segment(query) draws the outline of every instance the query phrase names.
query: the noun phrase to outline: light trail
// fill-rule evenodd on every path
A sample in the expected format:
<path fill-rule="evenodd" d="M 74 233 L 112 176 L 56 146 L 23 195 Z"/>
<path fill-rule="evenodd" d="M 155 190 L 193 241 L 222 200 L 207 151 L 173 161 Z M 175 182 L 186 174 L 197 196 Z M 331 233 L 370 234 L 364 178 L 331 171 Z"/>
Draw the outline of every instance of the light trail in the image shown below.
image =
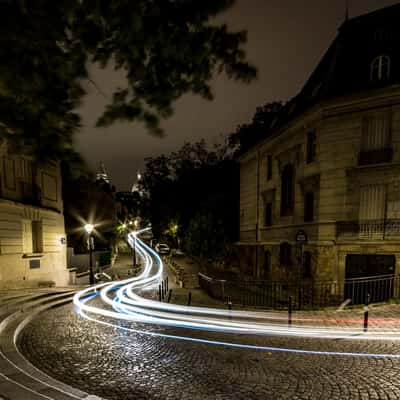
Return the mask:
<path fill-rule="evenodd" d="M 364 353 L 326 352 L 322 351 L 274 348 L 266 346 L 256 346 L 223 341 L 212 341 L 189 336 L 188 330 L 201 330 L 231 334 L 244 334 L 329 339 L 366 340 L 385 340 L 396 341 L 400 340 L 400 333 L 391 330 L 362 332 L 361 328 L 323 326 L 301 325 L 293 325 L 288 328 L 286 318 L 273 312 L 257 312 L 200 307 L 193 307 L 170 304 L 144 298 L 138 294 L 142 290 L 153 287 L 157 287 L 164 274 L 163 262 L 157 253 L 136 236 L 148 229 L 144 229 L 127 235 L 128 243 L 135 248 L 144 266 L 143 270 L 138 276 L 120 281 L 99 284 L 85 289 L 76 294 L 73 301 L 82 316 L 90 320 L 138 333 L 175 339 L 243 348 L 274 351 L 332 355 L 368 356 Z M 120 326 L 116 323 L 106 322 L 95 318 L 96 314 L 113 320 L 179 328 L 185 328 L 182 336 L 157 333 Z M 371 357 L 383 357 L 400 358 L 398 354 L 367 354 Z M 91 301 L 98 297 L 103 301 L 101 306 L 90 305 Z M 301 321 L 308 321 L 307 317 Z"/>

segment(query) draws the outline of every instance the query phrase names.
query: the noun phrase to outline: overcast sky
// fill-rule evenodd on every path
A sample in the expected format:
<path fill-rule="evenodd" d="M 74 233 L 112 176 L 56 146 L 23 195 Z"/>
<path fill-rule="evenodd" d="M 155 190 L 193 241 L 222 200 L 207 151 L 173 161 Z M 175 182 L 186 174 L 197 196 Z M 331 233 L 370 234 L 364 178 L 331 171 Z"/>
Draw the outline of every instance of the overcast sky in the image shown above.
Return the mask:
<path fill-rule="evenodd" d="M 246 46 L 248 58 L 258 69 L 258 79 L 249 85 L 230 81 L 222 75 L 215 79 L 212 85 L 215 99 L 209 102 L 192 95 L 186 95 L 176 103 L 174 116 L 162 124 L 166 134 L 164 138 L 151 137 L 140 124 L 115 124 L 108 128 L 94 128 L 95 122 L 107 102 L 105 96 L 110 98 L 115 87 L 123 84 L 123 77 L 112 70 L 92 69 L 92 78 L 101 90 L 102 94 L 93 86 L 88 86 L 88 94 L 81 109 L 84 127 L 76 137 L 76 146 L 94 171 L 98 170 L 100 159 L 104 162 L 112 182 L 117 186 L 117 190 L 129 190 L 136 177 L 136 171 L 143 166 L 145 157 L 168 153 L 177 149 L 186 141 L 192 142 L 204 138 L 211 144 L 219 140 L 220 134 L 226 134 L 234 131 L 237 125 L 250 120 L 257 106 L 276 100 L 286 101 L 298 92 L 336 35 L 338 28 L 344 20 L 346 0 L 237 0 L 236 4 L 229 10 L 218 17 L 218 22 L 226 22 L 231 30 L 248 30 L 248 42 Z M 352 17 L 399 2 L 386 0 L 349 0 L 349 15 Z"/>

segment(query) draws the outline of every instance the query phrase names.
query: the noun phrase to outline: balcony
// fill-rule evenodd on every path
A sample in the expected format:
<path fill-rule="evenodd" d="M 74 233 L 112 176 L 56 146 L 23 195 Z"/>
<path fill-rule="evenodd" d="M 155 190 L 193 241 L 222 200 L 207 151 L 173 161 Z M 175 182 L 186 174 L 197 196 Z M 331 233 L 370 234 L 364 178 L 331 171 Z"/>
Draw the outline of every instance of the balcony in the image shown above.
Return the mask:
<path fill-rule="evenodd" d="M 336 224 L 336 237 L 342 239 L 349 239 L 356 240 L 360 239 L 371 240 L 381 240 L 393 238 L 400 239 L 400 219 L 382 219 L 378 220 L 350 221 L 338 221 Z"/>
<path fill-rule="evenodd" d="M 29 183 L 24 182 L 20 182 L 21 188 L 21 202 L 26 204 L 40 206 L 41 202 L 41 193 L 40 189 L 37 185 Z"/>
<path fill-rule="evenodd" d="M 393 149 L 391 148 L 384 148 L 384 149 L 365 151 L 360 152 L 359 154 L 358 165 L 362 166 L 367 165 L 391 162 L 393 157 Z"/>

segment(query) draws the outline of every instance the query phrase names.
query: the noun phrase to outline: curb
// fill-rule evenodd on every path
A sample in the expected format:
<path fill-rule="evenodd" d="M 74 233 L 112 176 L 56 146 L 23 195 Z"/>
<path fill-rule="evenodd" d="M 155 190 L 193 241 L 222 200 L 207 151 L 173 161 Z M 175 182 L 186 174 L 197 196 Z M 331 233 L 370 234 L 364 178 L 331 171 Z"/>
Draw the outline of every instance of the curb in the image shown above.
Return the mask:
<path fill-rule="evenodd" d="M 7 400 L 45 399 L 50 400 L 70 399 L 73 400 L 102 400 L 102 398 L 87 393 L 66 384 L 53 378 L 30 363 L 19 350 L 16 343 L 19 335 L 26 326 L 36 317 L 47 310 L 67 304 L 71 302 L 73 295 L 76 291 L 68 291 L 53 297 L 50 292 L 44 302 L 37 301 L 32 304 L 21 307 L 8 315 L 3 313 L 4 318 L 0 323 L 0 356 L 2 359 L 2 371 L 0 371 L 0 383 L 3 387 Z"/>

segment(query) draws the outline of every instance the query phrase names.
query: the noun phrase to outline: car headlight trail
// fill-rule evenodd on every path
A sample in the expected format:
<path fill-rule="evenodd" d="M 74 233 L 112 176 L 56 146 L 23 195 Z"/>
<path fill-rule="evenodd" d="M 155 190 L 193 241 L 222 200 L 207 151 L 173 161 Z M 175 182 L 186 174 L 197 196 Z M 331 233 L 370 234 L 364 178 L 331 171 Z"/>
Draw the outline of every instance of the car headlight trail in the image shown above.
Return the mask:
<path fill-rule="evenodd" d="M 400 340 L 400 334 L 394 330 L 386 329 L 372 330 L 365 332 L 352 327 L 306 325 L 302 319 L 302 325 L 293 325 L 288 327 L 286 317 L 279 313 L 236 310 L 228 310 L 205 307 L 194 307 L 164 303 L 142 297 L 141 291 L 152 287 L 157 288 L 165 274 L 163 262 L 159 255 L 142 241 L 138 236 L 149 228 L 128 234 L 127 240 L 131 247 L 135 249 L 144 266 L 142 272 L 138 276 L 123 280 L 98 284 L 84 289 L 75 295 L 73 301 L 80 315 L 91 321 L 115 327 L 125 331 L 173 339 L 240 348 L 319 355 L 337 355 L 357 357 L 381 357 L 400 358 L 399 354 L 386 354 L 320 351 L 283 348 L 251 345 L 238 342 L 237 336 L 236 341 L 216 340 L 211 340 L 195 337 L 195 330 L 216 332 L 222 334 L 237 334 L 328 339 L 357 340 Z M 144 327 L 151 325 L 178 328 L 182 329 L 182 335 L 175 335 L 137 328 L 134 324 L 130 327 L 120 325 L 119 321 L 144 324 Z"/>

